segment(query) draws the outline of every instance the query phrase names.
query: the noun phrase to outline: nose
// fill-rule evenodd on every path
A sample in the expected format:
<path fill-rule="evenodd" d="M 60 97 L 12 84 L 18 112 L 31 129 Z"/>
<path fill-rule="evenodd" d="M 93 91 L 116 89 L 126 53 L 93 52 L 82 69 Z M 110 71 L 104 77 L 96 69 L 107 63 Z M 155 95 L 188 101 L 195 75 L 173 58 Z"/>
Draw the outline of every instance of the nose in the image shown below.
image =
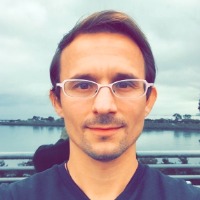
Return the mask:
<path fill-rule="evenodd" d="M 117 109 L 117 105 L 116 104 L 114 95 L 109 87 L 101 87 L 97 95 L 94 97 L 94 101 L 92 111 L 97 114 L 103 114 L 112 113 L 116 113 Z"/>

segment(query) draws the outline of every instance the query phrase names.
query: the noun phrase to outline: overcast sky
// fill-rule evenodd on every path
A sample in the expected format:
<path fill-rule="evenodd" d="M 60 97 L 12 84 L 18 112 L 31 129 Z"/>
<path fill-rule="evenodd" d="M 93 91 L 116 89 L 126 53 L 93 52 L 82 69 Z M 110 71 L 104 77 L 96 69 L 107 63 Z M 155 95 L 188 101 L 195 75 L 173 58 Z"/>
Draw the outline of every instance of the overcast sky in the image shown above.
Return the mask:
<path fill-rule="evenodd" d="M 49 66 L 58 43 L 64 34 L 70 30 L 79 18 L 87 16 L 93 12 L 108 9 L 112 9 L 125 12 L 134 18 L 146 35 L 151 45 L 157 65 L 158 71 L 156 82 L 156 86 L 158 90 L 158 98 L 155 106 L 152 112 L 151 116 L 171 116 L 175 113 L 196 115 L 198 112 L 198 100 L 200 96 L 200 8 L 200 0 L 194 0 L 108 0 L 61 0 L 57 1 L 53 0 L 1 0 L 0 9 L 0 119 L 23 119 L 32 118 L 33 115 L 46 117 L 51 116 L 56 116 L 48 98 L 48 92 L 51 86 L 49 78 Z"/>

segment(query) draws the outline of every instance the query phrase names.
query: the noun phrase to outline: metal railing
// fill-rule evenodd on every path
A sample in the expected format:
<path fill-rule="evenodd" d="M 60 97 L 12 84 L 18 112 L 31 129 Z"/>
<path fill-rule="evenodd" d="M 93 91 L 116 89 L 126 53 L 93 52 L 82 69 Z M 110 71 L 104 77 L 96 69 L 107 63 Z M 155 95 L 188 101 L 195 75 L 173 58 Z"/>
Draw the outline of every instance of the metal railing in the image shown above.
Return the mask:
<path fill-rule="evenodd" d="M 196 185 L 198 187 L 200 187 L 200 151 L 138 151 L 137 156 L 140 161 L 145 161 L 150 167 L 160 169 L 163 173 L 167 174 L 172 177 L 186 180 L 188 183 Z M 33 166 L 17 166 L 13 167 L 5 166 L 0 166 L 0 183 L 7 182 L 9 183 L 12 182 L 24 179 L 25 178 L 31 174 L 35 173 L 34 168 Z M 0 161 L 15 160 L 32 160 L 33 154 L 33 152 L 0 152 Z M 184 164 L 180 162 L 171 164 L 170 162 L 166 164 L 167 163 L 163 164 L 162 162 L 154 163 L 157 159 L 172 159 L 170 158 L 183 159 L 184 157 L 185 164 Z M 196 161 L 197 162 L 193 163 L 187 162 L 190 158 L 194 159 L 195 157 Z M 186 174 L 187 171 L 192 171 L 192 169 L 196 173 L 192 174 Z M 16 178 L 16 173 L 17 173 L 20 172 L 22 176 L 17 176 Z M 178 173 L 177 175 L 177 172 L 181 172 L 180 174 Z M 181 170 L 186 170 L 182 172 L 181 171 Z M 153 161 L 152 163 L 152 159 L 154 159 Z M 176 174 L 173 173 L 176 172 Z"/>

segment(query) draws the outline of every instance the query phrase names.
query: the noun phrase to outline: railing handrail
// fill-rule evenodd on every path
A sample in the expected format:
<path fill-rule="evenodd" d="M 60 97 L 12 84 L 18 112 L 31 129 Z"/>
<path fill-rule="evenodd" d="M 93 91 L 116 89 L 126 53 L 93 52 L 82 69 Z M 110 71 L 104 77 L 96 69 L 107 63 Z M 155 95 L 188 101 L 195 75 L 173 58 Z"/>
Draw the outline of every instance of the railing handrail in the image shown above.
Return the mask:
<path fill-rule="evenodd" d="M 32 152 L 0 152 L 0 159 L 32 159 L 34 153 Z"/>
<path fill-rule="evenodd" d="M 179 158 L 183 157 L 190 158 L 200 158 L 200 151 L 196 150 L 191 150 L 189 151 L 137 151 L 137 155 L 139 159 L 142 158 Z M 30 160 L 33 158 L 34 152 L 0 152 L 0 161 L 3 160 L 22 160 L 27 159 L 25 160 Z M 150 167 L 160 169 L 185 169 L 183 168 L 190 169 L 200 170 L 200 162 L 196 163 L 198 164 L 189 164 L 191 163 L 183 164 L 178 163 L 168 164 L 148 164 Z M 18 171 L 16 172 L 23 171 L 28 171 L 34 173 L 35 173 L 34 166 L 19 166 L 13 167 L 5 166 L 1 166 L 0 169 L 1 172 Z M 186 175 L 178 174 L 180 175 L 167 174 L 170 176 L 175 178 L 179 178 L 187 180 L 200 180 L 200 175 L 192 175 L 188 174 Z M 11 183 L 12 182 L 24 179 L 28 174 L 30 173 L 24 174 L 25 177 L 0 177 L 0 183 L 7 182 Z M 195 186 L 200 187 L 200 184 Z"/>
<path fill-rule="evenodd" d="M 198 152 L 198 150 L 180 151 L 162 151 L 158 151 L 152 150 L 154 151 L 137 151 L 137 156 L 140 157 L 175 157 L 185 156 L 188 157 L 200 157 L 200 149 Z M 34 152 L 0 152 L 0 159 L 29 159 L 33 157 Z"/>
<path fill-rule="evenodd" d="M 34 171 L 35 170 L 34 166 L 24 166 L 10 167 L 6 167 L 2 166 L 4 167 L 0 167 L 0 171 L 23 171 L 21 170 L 30 171 Z"/>
<path fill-rule="evenodd" d="M 153 150 L 155 151 L 137 151 L 137 155 L 140 157 L 158 157 L 156 158 L 161 157 L 178 157 L 182 156 L 191 157 L 200 157 L 200 149 L 199 151 L 197 150 L 182 151 L 180 150 L 176 151 L 172 150 L 168 151 L 157 151 Z"/>

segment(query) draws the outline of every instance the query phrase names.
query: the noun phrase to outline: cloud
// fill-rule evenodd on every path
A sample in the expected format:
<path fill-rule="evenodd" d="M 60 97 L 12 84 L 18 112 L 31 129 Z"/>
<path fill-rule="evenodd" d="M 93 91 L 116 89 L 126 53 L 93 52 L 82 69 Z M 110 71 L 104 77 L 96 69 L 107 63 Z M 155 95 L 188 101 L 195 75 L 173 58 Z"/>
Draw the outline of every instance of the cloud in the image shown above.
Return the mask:
<path fill-rule="evenodd" d="M 39 1 L 16 1 L 4 0 L 1 4 L 1 11 L 0 13 L 1 25 L 3 25 L 3 29 L 5 34 L 13 35 L 17 34 L 21 35 L 21 33 L 27 34 L 25 33 L 33 31 L 35 32 L 36 29 L 41 28 L 46 21 L 47 19 L 47 15 L 45 7 L 41 5 Z"/>
<path fill-rule="evenodd" d="M 143 0 L 128 0 L 124 1 L 116 0 L 102 0 L 98 2 L 94 1 L 76 0 L 60 0 L 56 2 L 52 0 L 32 0 L 28 1 L 22 0 L 15 1 L 7 0 L 2 0 L 0 10 L 0 56 L 0 111 L 1 117 L 25 117 L 40 114 L 46 116 L 50 115 L 50 111 L 54 116 L 54 112 L 48 99 L 48 91 L 51 86 L 49 78 L 49 66 L 58 43 L 65 33 L 68 32 L 79 19 L 96 11 L 106 9 L 113 9 L 125 12 L 134 18 L 147 36 L 151 45 L 156 61 L 158 69 L 158 75 L 156 81 L 156 86 L 158 89 L 158 100 L 152 114 L 159 115 L 171 114 L 176 112 L 194 114 L 198 112 L 197 108 L 198 100 L 200 96 L 200 86 L 199 82 L 200 64 L 199 58 L 200 46 L 198 42 L 200 35 L 200 14 L 199 16 L 200 2 L 197 0 L 179 0 L 175 1 L 171 0 L 162 1 L 158 0 L 153 0 L 150 2 Z"/>

